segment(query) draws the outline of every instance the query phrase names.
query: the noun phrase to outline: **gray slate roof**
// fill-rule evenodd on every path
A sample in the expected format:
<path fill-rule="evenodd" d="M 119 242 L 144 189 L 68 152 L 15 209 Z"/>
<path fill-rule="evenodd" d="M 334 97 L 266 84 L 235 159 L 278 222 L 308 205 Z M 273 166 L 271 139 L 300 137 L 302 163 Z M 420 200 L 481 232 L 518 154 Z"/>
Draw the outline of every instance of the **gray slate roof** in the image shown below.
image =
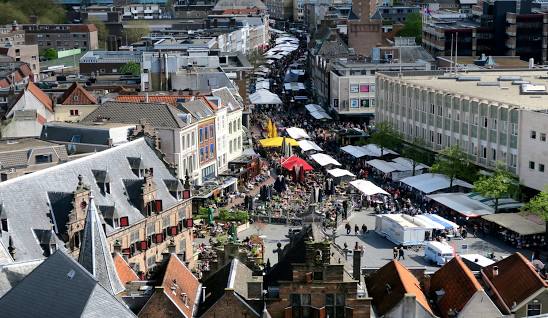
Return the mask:
<path fill-rule="evenodd" d="M 0 297 L 1 297 L 18 284 L 22 280 L 39 265 L 43 262 L 43 259 L 30 261 L 20 262 L 9 264 L 4 265 L 0 267 Z"/>
<path fill-rule="evenodd" d="M 189 90 L 203 92 L 208 92 L 214 89 L 225 87 L 233 88 L 234 87 L 230 80 L 224 72 L 216 69 L 202 69 L 197 73 L 185 73 L 184 71 L 177 74 L 173 75 L 171 79 L 173 88 L 179 90 Z"/>
<path fill-rule="evenodd" d="M 197 99 L 182 103 L 178 107 L 182 108 L 182 110 L 192 115 L 195 119 L 200 120 L 210 117 L 214 116 L 214 112 L 206 103 L 203 99 Z"/>
<path fill-rule="evenodd" d="M 116 295 L 125 290 L 125 289 L 117 274 L 112 257 L 109 250 L 105 234 L 103 229 L 101 220 L 92 195 L 88 203 L 88 208 L 83 232 L 82 243 L 80 248 L 78 262 L 90 273 L 95 277 L 104 288 L 114 295 Z"/>
<path fill-rule="evenodd" d="M 51 152 L 59 158 L 59 160 L 64 161 L 68 160 L 68 154 L 65 146 L 32 138 L 23 138 L 10 141 L 5 141 L 0 144 L 0 168 L 3 169 L 10 168 L 25 167 L 29 165 L 29 160 L 32 156 L 32 150 L 41 149 L 51 149 Z M 55 157 L 53 161 L 58 160 Z"/>
<path fill-rule="evenodd" d="M 154 127 L 171 128 L 181 128 L 187 126 L 178 116 L 181 112 L 175 108 L 166 104 L 156 103 L 130 103 L 109 101 L 101 105 L 82 120 L 83 123 L 92 123 L 100 119 L 105 119 L 111 122 L 134 124 L 139 124 L 141 120 L 145 120 Z"/>
<path fill-rule="evenodd" d="M 102 145 L 107 145 L 110 137 L 109 129 L 103 126 L 83 125 L 75 123 L 53 122 L 49 122 L 44 124 L 42 131 L 41 138 L 48 140 L 64 142 L 75 142 L 87 144 Z M 73 137 L 78 138 L 73 141 Z"/>
<path fill-rule="evenodd" d="M 136 193 L 125 188 L 127 184 L 142 184 L 142 179 L 137 177 L 131 169 L 128 157 L 140 157 L 145 167 L 153 168 L 154 172 L 153 180 L 156 182 L 158 199 L 162 200 L 164 208 L 168 208 L 176 204 L 177 200 L 169 193 L 164 180 L 176 180 L 143 138 L 91 155 L 0 183 L 0 201 L 3 205 L 3 213 L 6 213 L 9 225 L 9 232 L 3 232 L 0 241 L 4 247 L 8 247 L 8 237 L 12 237 L 16 252 L 15 261 L 39 259 L 45 255 L 32 230 L 50 230 L 55 223 L 54 229 L 57 234 L 62 233 L 69 213 L 72 208 L 72 201 L 68 198 L 76 189 L 78 182 L 78 175 L 82 175 L 84 184 L 90 187 L 95 195 L 95 202 L 97 206 L 115 206 L 117 210 L 128 217 L 130 225 L 145 218 L 136 206 L 130 202 L 136 202 Z M 92 170 L 108 170 L 110 177 L 110 193 L 101 194 L 93 174 Z M 113 232 L 113 228 L 107 224 L 106 228 L 107 234 Z M 63 243 L 58 239 L 58 248 L 63 248 Z"/>
<path fill-rule="evenodd" d="M 216 89 L 211 92 L 213 96 L 219 97 L 224 106 L 227 107 L 229 112 L 237 109 L 241 108 L 241 104 L 236 98 L 230 91 L 227 87 L 223 87 L 223 88 Z"/>
<path fill-rule="evenodd" d="M 48 258 L 17 285 L 0 299 L 0 317 L 17 317 L 21 318 L 48 317 L 121 317 L 136 317 L 125 305 L 98 283 L 93 276 L 63 251 L 59 250 Z"/>

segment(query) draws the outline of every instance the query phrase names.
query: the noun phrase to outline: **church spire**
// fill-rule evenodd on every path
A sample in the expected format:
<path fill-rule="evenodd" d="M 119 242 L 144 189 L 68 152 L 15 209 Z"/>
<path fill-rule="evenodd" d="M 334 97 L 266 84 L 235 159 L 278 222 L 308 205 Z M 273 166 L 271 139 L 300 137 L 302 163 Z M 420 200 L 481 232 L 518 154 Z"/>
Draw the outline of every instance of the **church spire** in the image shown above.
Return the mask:
<path fill-rule="evenodd" d="M 88 208 L 83 232 L 83 236 L 78 261 L 83 267 L 97 279 L 100 284 L 110 292 L 115 295 L 121 292 L 125 289 L 117 274 L 102 225 L 94 200 L 93 195 L 89 196 Z"/>

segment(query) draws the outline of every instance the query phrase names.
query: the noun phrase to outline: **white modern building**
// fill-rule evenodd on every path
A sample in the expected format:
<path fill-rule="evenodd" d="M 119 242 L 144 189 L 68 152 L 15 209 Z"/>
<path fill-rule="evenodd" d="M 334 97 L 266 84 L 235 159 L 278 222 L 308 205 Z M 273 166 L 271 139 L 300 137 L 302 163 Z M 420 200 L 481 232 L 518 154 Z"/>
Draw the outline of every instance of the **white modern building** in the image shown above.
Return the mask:
<path fill-rule="evenodd" d="M 541 190 L 548 184 L 548 173 L 545 168 L 548 163 L 548 143 L 545 138 L 548 133 L 548 73 L 544 70 L 514 70 L 498 71 L 471 71 L 457 75 L 438 72 L 416 72 L 399 75 L 398 72 L 376 74 L 376 122 L 389 122 L 408 139 L 420 138 L 432 149 L 437 151 L 452 145 L 459 145 L 477 165 L 489 168 L 495 167 L 497 162 L 503 162 L 509 170 L 518 175 L 521 184 L 534 189 Z"/>

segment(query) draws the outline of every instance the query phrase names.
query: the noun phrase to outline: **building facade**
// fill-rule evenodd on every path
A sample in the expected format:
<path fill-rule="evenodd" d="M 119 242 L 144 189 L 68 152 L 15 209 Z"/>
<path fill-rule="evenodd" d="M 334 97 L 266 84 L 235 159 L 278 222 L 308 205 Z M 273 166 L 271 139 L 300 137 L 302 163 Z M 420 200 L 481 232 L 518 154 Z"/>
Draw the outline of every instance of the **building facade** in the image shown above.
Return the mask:
<path fill-rule="evenodd" d="M 75 49 L 80 49 L 84 51 L 95 50 L 98 48 L 98 32 L 96 26 L 92 24 L 26 24 L 20 26 L 25 32 L 25 40 L 26 44 L 37 44 L 40 51 L 41 50 L 52 48 L 58 50 L 56 51 Z"/>
<path fill-rule="evenodd" d="M 470 72 L 466 75 L 451 76 L 440 72 L 426 72 L 399 76 L 395 73 L 378 74 L 376 82 L 376 121 L 381 122 L 389 122 L 409 140 L 421 138 L 429 148 L 437 151 L 452 145 L 458 145 L 477 165 L 488 168 L 494 168 L 498 162 L 502 162 L 510 171 L 518 175 L 521 183 L 541 191 L 546 182 L 546 173 L 542 159 L 548 148 L 548 144 L 544 140 L 545 114 L 548 109 L 547 81 L 542 79 L 542 71 L 527 70 L 523 71 L 490 71 Z M 538 84 L 516 84 L 519 80 L 534 82 Z"/>

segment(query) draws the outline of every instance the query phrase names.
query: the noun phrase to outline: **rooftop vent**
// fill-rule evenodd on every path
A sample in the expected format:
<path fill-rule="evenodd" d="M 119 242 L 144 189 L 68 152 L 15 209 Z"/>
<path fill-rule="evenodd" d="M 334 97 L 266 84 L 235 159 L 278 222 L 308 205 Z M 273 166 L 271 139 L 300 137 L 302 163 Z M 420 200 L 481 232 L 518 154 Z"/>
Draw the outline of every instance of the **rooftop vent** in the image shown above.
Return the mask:
<path fill-rule="evenodd" d="M 499 83 L 497 82 L 477 82 L 477 86 L 494 86 L 498 87 L 499 85 Z"/>
<path fill-rule="evenodd" d="M 519 85 L 526 84 L 530 84 L 530 82 L 529 81 L 521 80 L 515 80 L 517 81 L 512 81 L 512 85 Z"/>
<path fill-rule="evenodd" d="M 519 76 L 499 76 L 498 79 L 498 81 L 518 81 L 523 79 Z"/>
<path fill-rule="evenodd" d="M 525 95 L 544 95 L 548 94 L 546 90 L 546 85 L 540 84 L 522 84 L 520 87 L 520 94 Z"/>
<path fill-rule="evenodd" d="M 481 81 L 481 77 L 475 76 L 460 76 L 455 80 L 460 81 Z"/>

